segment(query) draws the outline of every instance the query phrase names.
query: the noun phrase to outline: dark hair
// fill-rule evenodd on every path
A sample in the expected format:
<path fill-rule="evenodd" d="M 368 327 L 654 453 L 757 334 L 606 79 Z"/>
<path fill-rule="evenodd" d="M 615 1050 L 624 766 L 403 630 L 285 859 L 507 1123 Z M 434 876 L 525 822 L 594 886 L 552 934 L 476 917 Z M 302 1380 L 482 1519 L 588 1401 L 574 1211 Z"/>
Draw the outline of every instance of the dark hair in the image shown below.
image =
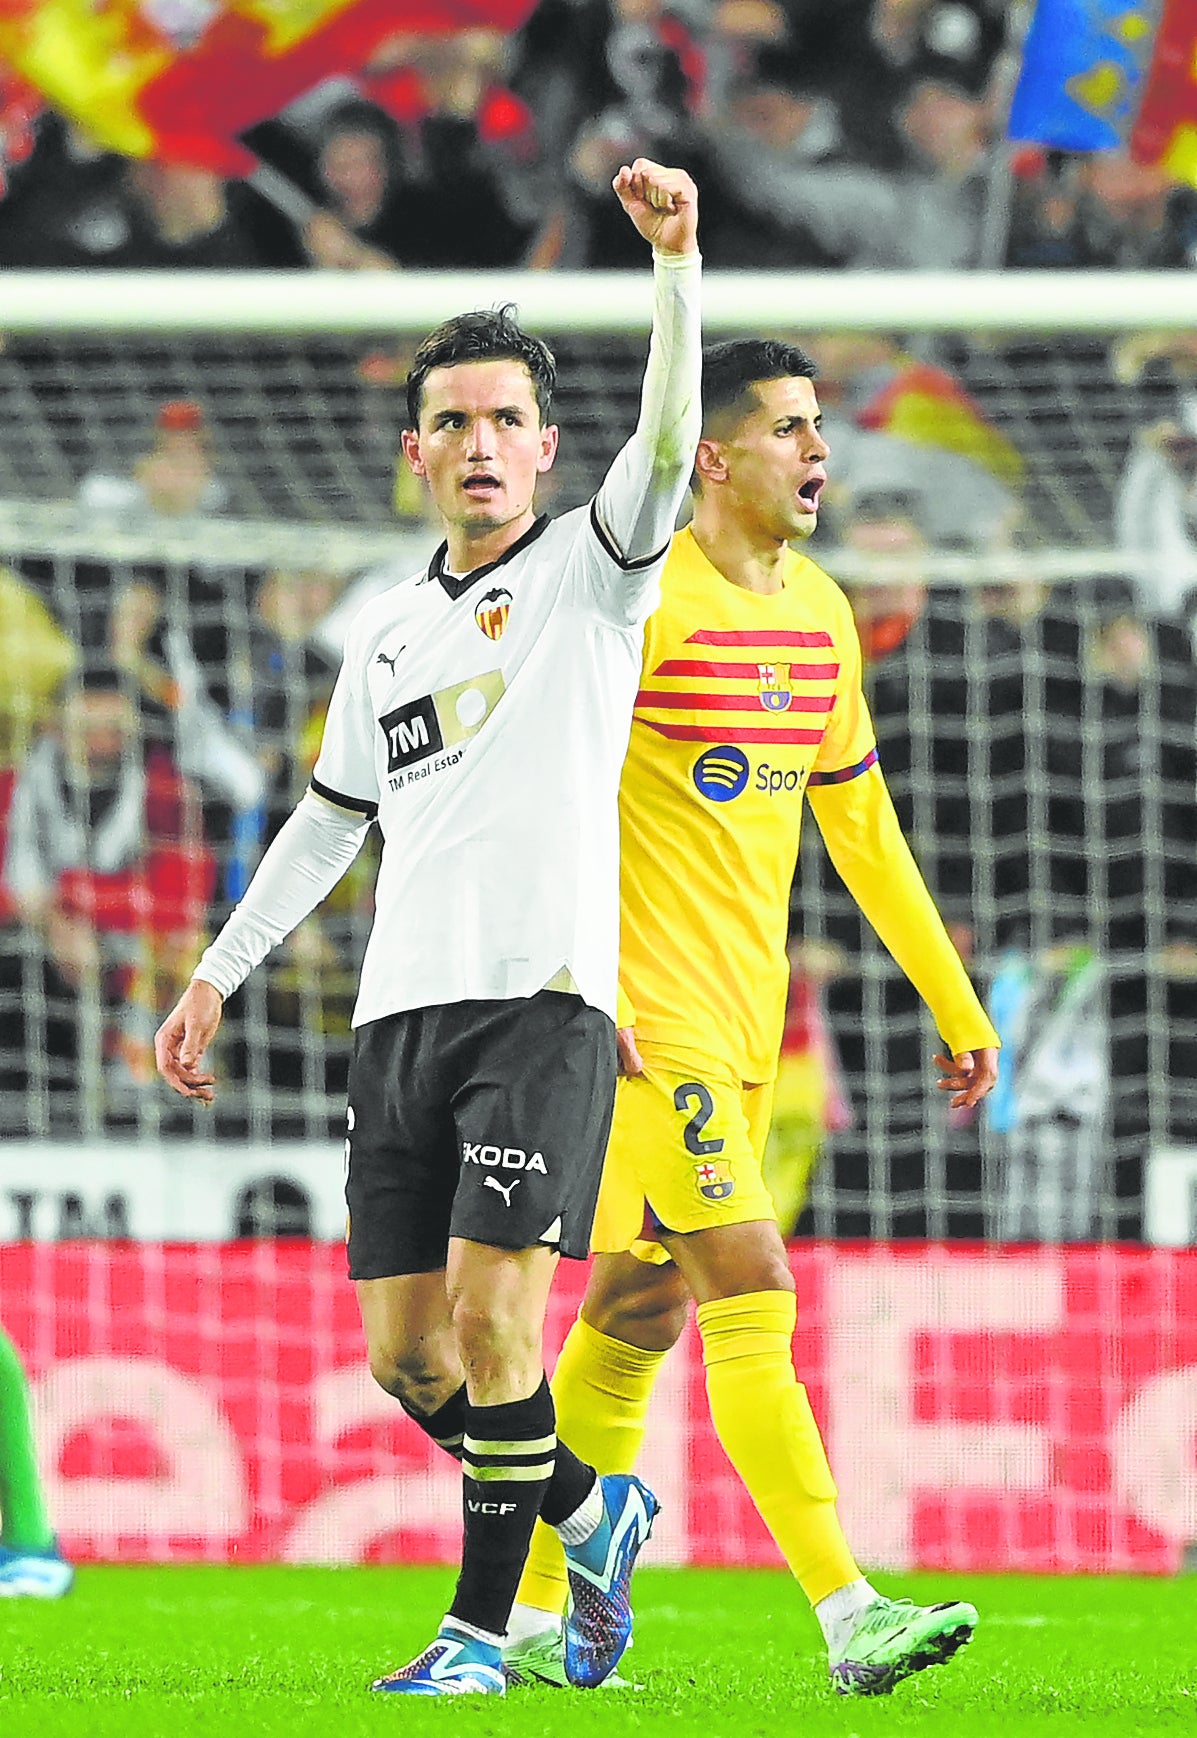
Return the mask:
<path fill-rule="evenodd" d="M 817 371 L 813 360 L 798 346 L 779 339 L 730 339 L 708 346 L 702 352 L 702 392 L 704 432 L 711 419 L 727 420 L 727 412 L 736 412 L 734 420 L 749 413 L 753 406 L 751 388 L 758 381 L 798 377 L 814 379 Z"/>
<path fill-rule="evenodd" d="M 393 179 L 399 160 L 400 136 L 399 128 L 389 115 L 375 105 L 361 99 L 348 99 L 326 115 L 319 128 L 316 144 L 318 157 L 322 157 L 332 138 L 348 134 L 359 134 L 374 138 L 381 148 L 389 182 Z"/>
<path fill-rule="evenodd" d="M 478 310 L 458 315 L 442 323 L 422 341 L 415 354 L 406 381 L 407 407 L 410 428 L 418 428 L 425 378 L 434 368 L 490 360 L 515 360 L 523 363 L 529 372 L 542 425 L 548 421 L 557 372 L 556 361 L 547 344 L 523 331 L 516 321 L 514 304 L 506 304 L 496 309 Z"/>

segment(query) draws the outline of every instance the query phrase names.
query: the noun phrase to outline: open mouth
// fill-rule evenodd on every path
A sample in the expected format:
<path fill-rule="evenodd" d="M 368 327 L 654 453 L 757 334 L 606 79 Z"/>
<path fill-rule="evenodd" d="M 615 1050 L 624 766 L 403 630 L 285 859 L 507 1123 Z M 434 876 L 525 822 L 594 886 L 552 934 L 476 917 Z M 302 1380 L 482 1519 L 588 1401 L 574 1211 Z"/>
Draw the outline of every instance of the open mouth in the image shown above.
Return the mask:
<path fill-rule="evenodd" d="M 820 498 L 826 479 L 823 475 L 815 474 L 808 478 L 798 489 L 798 497 L 806 510 L 811 513 L 817 513 Z"/>
<path fill-rule="evenodd" d="M 486 499 L 499 490 L 501 485 L 498 478 L 489 473 L 476 473 L 465 478 L 462 485 L 464 492 L 472 498 L 479 499 Z"/>

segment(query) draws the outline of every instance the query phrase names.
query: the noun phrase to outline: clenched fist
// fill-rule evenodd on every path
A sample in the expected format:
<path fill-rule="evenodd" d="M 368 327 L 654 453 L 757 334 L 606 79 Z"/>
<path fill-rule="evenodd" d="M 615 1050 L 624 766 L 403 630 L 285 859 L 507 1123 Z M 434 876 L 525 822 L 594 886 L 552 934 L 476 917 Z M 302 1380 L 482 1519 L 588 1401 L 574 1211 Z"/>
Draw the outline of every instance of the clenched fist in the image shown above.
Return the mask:
<path fill-rule="evenodd" d="M 612 183 L 613 189 L 638 231 L 644 239 L 663 252 L 684 253 L 697 251 L 697 187 L 685 170 L 664 167 L 647 159 L 639 158 L 632 165 L 621 168 Z"/>

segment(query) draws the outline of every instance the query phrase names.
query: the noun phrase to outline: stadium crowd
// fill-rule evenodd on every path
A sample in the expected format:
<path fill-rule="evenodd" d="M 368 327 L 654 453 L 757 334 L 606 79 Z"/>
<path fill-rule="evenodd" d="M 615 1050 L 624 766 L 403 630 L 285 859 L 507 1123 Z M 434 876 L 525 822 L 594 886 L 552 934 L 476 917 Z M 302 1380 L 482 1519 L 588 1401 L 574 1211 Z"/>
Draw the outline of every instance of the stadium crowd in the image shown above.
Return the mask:
<path fill-rule="evenodd" d="M 541 0 L 520 31 L 393 38 L 354 77 L 328 80 L 243 136 L 259 167 L 239 179 L 170 155 L 135 162 L 102 150 L 49 110 L 3 129 L 7 185 L 0 207 L 0 264 L 16 267 L 235 268 L 571 267 L 632 265 L 635 255 L 605 199 L 613 170 L 639 154 L 686 165 L 705 187 L 704 250 L 711 267 L 965 268 L 970 267 L 1173 267 L 1197 265 L 1197 192 L 1118 151 L 1086 156 L 1004 142 L 1005 116 L 1017 63 L 1006 0 L 846 0 L 830 10 L 805 0 Z M 568 197 L 558 181 L 561 163 L 569 167 Z"/>

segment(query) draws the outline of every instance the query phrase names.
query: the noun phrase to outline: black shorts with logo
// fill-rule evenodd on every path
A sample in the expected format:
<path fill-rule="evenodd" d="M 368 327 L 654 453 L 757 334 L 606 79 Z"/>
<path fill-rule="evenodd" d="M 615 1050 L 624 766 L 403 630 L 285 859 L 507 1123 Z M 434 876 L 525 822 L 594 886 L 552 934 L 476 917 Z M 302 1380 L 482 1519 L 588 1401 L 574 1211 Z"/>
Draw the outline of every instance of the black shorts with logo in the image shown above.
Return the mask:
<path fill-rule="evenodd" d="M 349 1267 L 354 1280 L 436 1271 L 445 1265 L 450 1235 L 509 1250 L 548 1244 L 570 1257 L 586 1257 L 613 1108 L 616 1071 L 615 1029 L 610 1019 L 575 995 L 545 989 L 530 998 L 445 1004 L 387 1016 L 358 1028 L 349 1084 L 346 1197 L 349 1209 Z"/>

